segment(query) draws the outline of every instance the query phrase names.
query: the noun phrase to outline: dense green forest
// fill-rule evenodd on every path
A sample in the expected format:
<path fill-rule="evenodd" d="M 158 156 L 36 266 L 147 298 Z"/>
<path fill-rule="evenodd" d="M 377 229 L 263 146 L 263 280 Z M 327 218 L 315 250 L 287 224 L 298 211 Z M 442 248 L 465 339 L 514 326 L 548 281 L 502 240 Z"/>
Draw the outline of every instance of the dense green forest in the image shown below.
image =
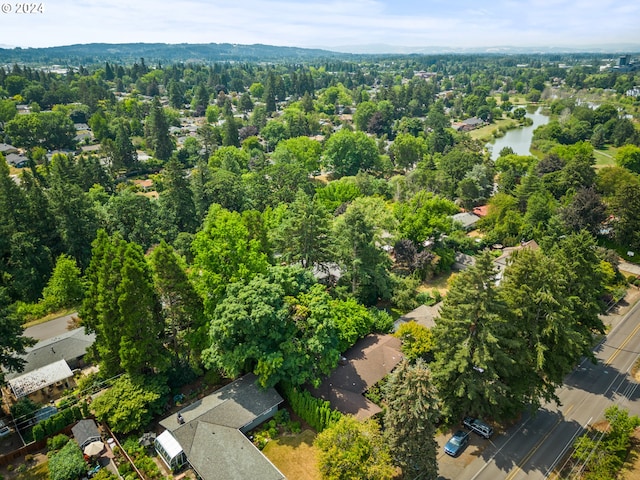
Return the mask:
<path fill-rule="evenodd" d="M 25 321 L 65 307 L 78 306 L 83 325 L 98 336 L 91 354 L 103 379 L 123 373 L 121 389 L 142 386 L 154 403 L 166 400 L 167 393 L 211 370 L 232 377 L 252 370 L 263 386 L 315 384 L 336 366 L 341 353 L 370 332 L 391 332 L 394 315 L 437 300 L 421 283 L 452 269 L 457 251 L 476 256 L 476 264 L 453 278 L 434 331 L 405 336 L 406 372 L 392 382 L 387 401 L 392 405 L 404 382 L 427 382 L 441 420 L 455 423 L 465 412 L 497 420 L 510 419 L 548 399 L 582 356 L 591 354 L 592 335 L 605 332 L 599 316 L 628 281 L 619 273 L 617 252 L 640 251 L 640 101 L 625 93 L 640 83 L 640 72 L 600 69 L 605 57 L 595 55 L 431 56 L 328 58 L 325 53 L 273 52 L 258 47 L 236 58 L 228 47 L 213 54 L 175 49 L 161 62 L 157 53 L 129 61 L 135 46 L 121 47 L 119 59 L 97 62 L 90 49 L 75 48 L 65 62 L 57 51 L 0 52 L 0 58 L 64 64 L 67 73 L 19 62 L 0 69 L 0 141 L 19 149 L 28 166 L 18 169 L 0 153 L 0 363 L 15 370 L 21 367 L 15 357 L 29 342 L 18 335 Z M 521 156 L 506 148 L 492 161 L 481 137 L 458 128 L 461 120 L 476 118 L 495 133 L 526 124 L 526 107 L 542 106 L 552 119 L 534 132 L 534 156 Z M 534 239 L 541 249 L 516 253 L 503 275 L 496 270 L 490 247 L 515 245 Z M 479 221 L 479 235 L 471 237 L 451 215 L 485 205 L 488 214 Z M 403 413 L 391 408 L 388 428 L 403 429 Z M 394 450 L 405 452 L 402 466 L 415 447 L 396 439 Z M 596 151 L 608 151 L 609 166 L 596 161 Z M 195 55 L 200 61 L 178 61 Z"/>

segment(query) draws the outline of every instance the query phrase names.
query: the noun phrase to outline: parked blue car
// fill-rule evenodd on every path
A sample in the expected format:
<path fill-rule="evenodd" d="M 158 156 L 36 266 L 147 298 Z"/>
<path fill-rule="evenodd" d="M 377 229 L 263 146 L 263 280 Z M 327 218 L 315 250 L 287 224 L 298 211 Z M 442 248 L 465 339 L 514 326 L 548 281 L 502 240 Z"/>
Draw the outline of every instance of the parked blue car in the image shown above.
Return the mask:
<path fill-rule="evenodd" d="M 457 430 L 453 435 L 446 444 L 444 448 L 445 453 L 449 454 L 451 456 L 455 457 L 459 455 L 464 449 L 469 442 L 469 432 L 462 430 Z"/>

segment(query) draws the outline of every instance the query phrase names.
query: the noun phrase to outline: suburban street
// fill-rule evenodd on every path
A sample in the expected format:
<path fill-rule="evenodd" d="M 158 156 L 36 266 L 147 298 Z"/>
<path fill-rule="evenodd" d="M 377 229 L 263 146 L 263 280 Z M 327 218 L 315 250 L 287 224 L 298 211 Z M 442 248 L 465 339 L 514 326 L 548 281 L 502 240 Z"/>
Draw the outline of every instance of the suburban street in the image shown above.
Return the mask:
<path fill-rule="evenodd" d="M 72 318 L 73 317 L 79 315 L 75 312 L 68 315 L 62 316 L 57 318 L 25 329 L 24 336 L 32 337 L 39 341 L 54 337 L 55 336 L 60 335 L 68 331 L 68 325 Z"/>
<path fill-rule="evenodd" d="M 636 415 L 640 415 L 640 406 L 638 384 L 630 377 L 630 372 L 640 353 L 640 302 L 636 303 L 630 310 L 612 326 L 610 333 L 594 350 L 598 361 L 597 366 L 585 359 L 567 378 L 563 387 L 557 391 L 561 406 L 554 403 L 546 404 L 533 417 L 525 416 L 520 422 L 503 432 L 497 432 L 491 440 L 484 440 L 473 433 L 467 454 L 455 459 L 439 453 L 440 479 L 473 480 L 505 479 L 510 480 L 556 478 L 554 470 L 560 463 L 575 439 L 584 432 L 585 426 L 604 419 L 604 411 L 614 404 Z"/>

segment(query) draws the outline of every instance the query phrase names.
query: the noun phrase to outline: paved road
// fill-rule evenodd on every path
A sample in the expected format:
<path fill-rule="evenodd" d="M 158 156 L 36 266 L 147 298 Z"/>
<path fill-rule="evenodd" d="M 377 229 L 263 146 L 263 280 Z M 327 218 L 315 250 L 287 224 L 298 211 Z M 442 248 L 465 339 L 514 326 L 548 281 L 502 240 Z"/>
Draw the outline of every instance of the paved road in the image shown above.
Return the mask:
<path fill-rule="evenodd" d="M 470 451 L 464 458 L 454 459 L 444 456 L 439 457 L 440 479 L 473 480 L 490 480 L 555 479 L 554 470 L 559 464 L 577 436 L 583 433 L 586 426 L 603 419 L 606 408 L 615 404 L 635 415 L 640 415 L 640 389 L 629 373 L 640 353 L 640 301 L 615 325 L 607 337 L 594 351 L 598 360 L 596 365 L 586 360 L 567 378 L 563 387 L 556 392 L 561 401 L 561 407 L 554 403 L 546 404 L 538 411 L 535 417 L 527 417 L 500 435 L 496 435 L 489 441 L 480 439 L 474 434 Z"/>
<path fill-rule="evenodd" d="M 34 338 L 40 341 L 59 335 L 67 331 L 68 323 L 73 316 L 77 316 L 77 311 L 71 314 L 57 318 L 53 320 L 30 327 L 25 330 L 23 335 Z"/>

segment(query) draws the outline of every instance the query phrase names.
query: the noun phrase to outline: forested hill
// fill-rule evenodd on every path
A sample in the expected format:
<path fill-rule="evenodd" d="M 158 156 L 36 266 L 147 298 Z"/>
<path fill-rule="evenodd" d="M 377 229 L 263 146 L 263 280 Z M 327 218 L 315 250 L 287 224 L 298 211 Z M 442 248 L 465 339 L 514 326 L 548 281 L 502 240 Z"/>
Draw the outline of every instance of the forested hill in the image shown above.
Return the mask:
<path fill-rule="evenodd" d="M 43 48 L 28 48 L 0 49 L 0 64 L 19 63 L 30 63 L 70 65 L 90 65 L 107 61 L 130 63 L 143 57 L 148 64 L 187 62 L 250 61 L 310 60 L 320 58 L 338 58 L 353 59 L 355 55 L 333 52 L 327 50 L 272 46 L 259 44 L 249 45 L 231 44 L 227 43 L 191 44 L 136 43 L 118 44 L 92 43 Z"/>

